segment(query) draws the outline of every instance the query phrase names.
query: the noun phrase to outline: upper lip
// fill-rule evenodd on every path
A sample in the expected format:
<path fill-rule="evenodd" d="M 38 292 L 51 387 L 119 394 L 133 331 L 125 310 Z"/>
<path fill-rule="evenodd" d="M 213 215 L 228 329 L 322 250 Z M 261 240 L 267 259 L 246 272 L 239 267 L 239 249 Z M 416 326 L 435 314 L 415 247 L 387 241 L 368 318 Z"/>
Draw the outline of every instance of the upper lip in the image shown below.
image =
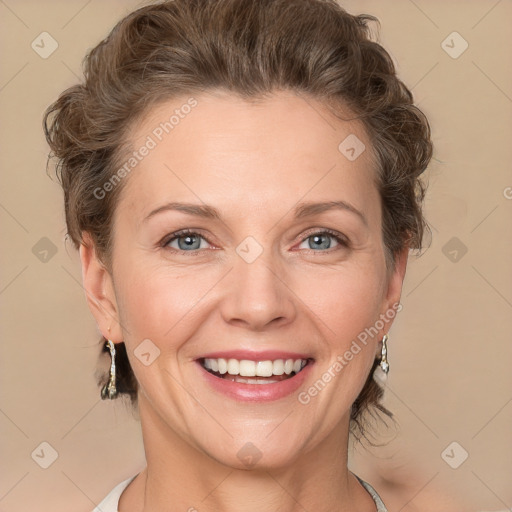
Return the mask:
<path fill-rule="evenodd" d="M 199 360 L 208 358 L 212 359 L 216 359 L 220 358 L 229 359 L 261 361 L 284 359 L 291 359 L 295 360 L 300 359 L 314 359 L 308 354 L 276 350 L 253 351 L 238 349 L 240 350 L 218 351 L 208 353 L 198 358 Z"/>

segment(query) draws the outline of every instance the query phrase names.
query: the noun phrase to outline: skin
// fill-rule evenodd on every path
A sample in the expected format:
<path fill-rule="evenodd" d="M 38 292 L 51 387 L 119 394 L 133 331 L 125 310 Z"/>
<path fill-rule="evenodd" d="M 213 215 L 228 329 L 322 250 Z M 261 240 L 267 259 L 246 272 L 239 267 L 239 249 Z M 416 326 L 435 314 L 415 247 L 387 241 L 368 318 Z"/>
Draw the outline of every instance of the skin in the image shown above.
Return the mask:
<path fill-rule="evenodd" d="M 398 256 L 394 272 L 388 271 L 384 255 L 379 194 L 375 185 L 370 141 L 361 123 L 335 119 L 320 102 L 280 90 L 260 101 L 250 103 L 228 93 L 212 92 L 194 96 L 199 104 L 126 176 L 114 217 L 113 272 L 109 273 L 97 256 L 87 235 L 80 249 L 84 283 L 90 308 L 104 336 L 116 342 L 125 341 L 130 362 L 140 385 L 139 407 L 147 466 L 121 495 L 120 512 L 163 510 L 235 511 L 376 511 L 373 500 L 346 467 L 350 408 L 361 390 L 376 355 L 380 352 L 379 342 L 392 325 L 390 320 L 306 406 L 298 402 L 297 393 L 268 403 L 241 402 L 221 395 L 202 382 L 195 359 L 212 350 L 243 349 L 277 349 L 309 353 L 315 360 L 313 370 L 301 390 L 306 390 L 347 350 L 358 335 L 399 302 L 407 261 L 407 248 Z M 154 128 L 188 100 L 184 97 L 157 105 L 130 133 L 134 148 L 139 148 Z M 159 213 L 144 221 L 150 212 L 171 200 L 210 205 L 220 211 L 223 221 L 202 218 L 175 211 Z M 350 203 L 365 216 L 366 224 L 349 210 L 330 210 L 302 219 L 293 218 L 293 208 L 300 202 L 341 201 Z M 349 134 L 355 134 L 367 148 L 355 161 L 349 161 L 337 148 Z M 264 250 L 250 265 L 236 253 L 237 246 L 250 235 Z M 166 235 L 187 228 L 200 232 L 193 249 L 187 249 L 183 238 L 163 247 L 159 243 Z M 147 367 L 134 354 L 134 349 L 147 338 L 160 350 L 160 355 Z M 249 470 L 236 454 L 249 441 L 262 453 L 262 458 Z M 347 247 L 328 234 L 318 249 L 312 236 L 332 228 L 350 241 Z"/>

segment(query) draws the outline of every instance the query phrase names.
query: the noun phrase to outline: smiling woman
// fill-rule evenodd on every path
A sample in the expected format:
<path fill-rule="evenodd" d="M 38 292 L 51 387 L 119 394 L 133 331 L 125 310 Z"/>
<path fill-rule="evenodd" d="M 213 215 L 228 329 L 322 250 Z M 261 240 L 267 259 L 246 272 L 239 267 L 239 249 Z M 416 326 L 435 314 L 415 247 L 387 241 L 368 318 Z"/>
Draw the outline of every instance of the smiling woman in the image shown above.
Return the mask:
<path fill-rule="evenodd" d="M 127 394 L 140 414 L 147 468 L 115 488 L 96 509 L 101 511 L 192 510 L 201 501 L 201 510 L 244 511 L 386 511 L 375 489 L 347 469 L 348 434 L 365 435 L 365 412 L 389 413 L 380 403 L 383 379 L 389 368 L 386 357 L 387 334 L 399 308 L 409 249 L 421 249 L 425 222 L 420 208 L 425 190 L 420 178 L 432 155 L 429 124 L 400 80 L 386 51 L 370 38 L 369 15 L 352 16 L 331 0 L 177 0 L 145 6 L 124 18 L 86 58 L 85 82 L 66 90 L 46 112 L 44 124 L 64 191 L 67 228 L 80 256 L 88 304 L 103 335 L 102 347 L 111 357 L 110 373 L 100 381 L 104 399 Z"/>

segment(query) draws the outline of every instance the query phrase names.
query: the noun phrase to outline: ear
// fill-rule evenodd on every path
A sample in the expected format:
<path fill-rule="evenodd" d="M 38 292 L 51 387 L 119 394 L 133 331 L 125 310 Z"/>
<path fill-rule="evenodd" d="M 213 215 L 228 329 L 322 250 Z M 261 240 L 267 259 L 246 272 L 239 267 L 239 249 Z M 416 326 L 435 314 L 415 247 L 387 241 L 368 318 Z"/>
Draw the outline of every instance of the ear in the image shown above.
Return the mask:
<path fill-rule="evenodd" d="M 93 240 L 89 233 L 83 232 L 83 241 L 79 249 L 82 271 L 83 286 L 86 294 L 86 299 L 90 310 L 95 318 L 99 329 L 104 337 L 118 343 L 123 340 L 122 332 L 120 327 L 117 303 L 116 301 L 112 277 L 102 262 L 98 258 Z"/>
<path fill-rule="evenodd" d="M 388 283 L 384 305 L 385 309 L 381 312 L 384 313 L 392 308 L 395 312 L 401 310 L 398 306 L 401 297 L 402 287 L 405 276 L 408 259 L 409 249 L 408 244 L 396 255 L 395 262 L 395 267 L 388 277 Z M 389 325 L 390 328 L 392 322 Z"/>

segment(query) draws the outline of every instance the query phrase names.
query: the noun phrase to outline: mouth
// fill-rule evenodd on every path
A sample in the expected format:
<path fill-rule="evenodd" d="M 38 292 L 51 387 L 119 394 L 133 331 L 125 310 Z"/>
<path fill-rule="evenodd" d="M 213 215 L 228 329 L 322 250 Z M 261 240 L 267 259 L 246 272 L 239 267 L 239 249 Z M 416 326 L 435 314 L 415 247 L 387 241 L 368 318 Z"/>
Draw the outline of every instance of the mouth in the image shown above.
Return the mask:
<path fill-rule="evenodd" d="M 197 360 L 205 371 L 218 378 L 226 381 L 252 385 L 268 385 L 292 379 L 303 371 L 307 366 L 313 364 L 314 358 L 285 359 L 251 360 L 247 359 L 205 358 L 201 358 Z"/>

